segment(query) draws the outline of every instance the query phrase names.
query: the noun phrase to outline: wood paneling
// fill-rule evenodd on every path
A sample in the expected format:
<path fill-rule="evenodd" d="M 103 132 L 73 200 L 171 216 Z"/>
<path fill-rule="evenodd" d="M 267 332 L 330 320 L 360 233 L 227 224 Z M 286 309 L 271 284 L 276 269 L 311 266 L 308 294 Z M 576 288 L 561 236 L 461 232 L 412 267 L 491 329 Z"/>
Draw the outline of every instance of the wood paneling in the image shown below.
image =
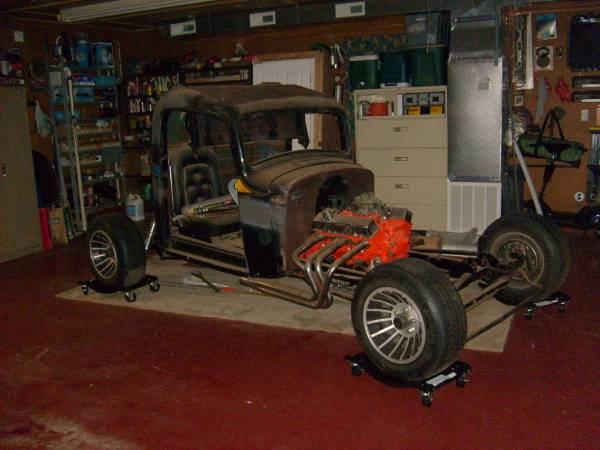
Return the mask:
<path fill-rule="evenodd" d="M 345 20 L 339 22 L 288 27 L 277 27 L 262 29 L 256 29 L 249 32 L 209 36 L 174 39 L 163 38 L 161 47 L 155 47 L 164 57 L 175 49 L 177 55 L 194 50 L 201 56 L 232 56 L 236 43 L 240 42 L 250 54 L 282 53 L 287 52 L 308 51 L 316 42 L 328 45 L 341 42 L 352 37 L 387 34 L 403 33 L 405 29 L 403 16 L 390 16 L 371 19 L 351 20 Z"/>
<path fill-rule="evenodd" d="M 122 57 L 125 62 L 129 57 L 146 58 L 151 58 L 155 56 L 155 50 L 150 43 L 156 39 L 156 32 L 145 32 L 131 33 L 99 28 L 94 26 L 74 25 L 63 25 L 54 23 L 14 19 L 0 27 L 0 48 L 20 48 L 22 53 L 22 59 L 25 70 L 28 100 L 32 102 L 38 100 L 44 111 L 49 114 L 47 91 L 33 92 L 29 89 L 29 63 L 33 60 L 44 61 L 44 41 L 54 42 L 61 33 L 67 33 L 72 39 L 79 33 L 85 33 L 89 41 L 120 41 Z M 52 137 L 41 138 L 36 131 L 34 117 L 34 108 L 30 106 L 28 112 L 32 147 L 45 154 L 48 158 L 53 159 Z M 24 32 L 25 41 L 22 43 L 14 42 L 14 34 L 16 30 Z"/>
<path fill-rule="evenodd" d="M 568 46 L 568 37 L 570 22 L 573 16 L 585 12 L 591 12 L 600 13 L 600 7 L 598 2 L 553 2 L 553 3 L 537 5 L 533 8 L 533 21 L 537 13 L 546 12 L 557 12 L 558 37 L 554 40 L 537 41 L 534 34 L 533 46 L 550 45 L 563 50 L 563 58 L 554 60 L 554 71 L 535 71 L 534 75 L 547 78 L 553 88 L 545 103 L 545 113 L 558 106 L 567 112 L 561 123 L 566 139 L 580 142 L 589 150 L 591 143 L 591 137 L 588 128 L 595 125 L 597 104 L 583 103 L 562 103 L 554 89 L 560 77 L 564 78 L 572 91 L 572 78 L 576 76 L 589 75 L 600 75 L 600 71 L 583 73 L 571 71 L 567 64 Z M 567 168 L 560 168 L 556 170 L 549 186 L 546 191 L 545 198 L 554 209 L 560 211 L 576 211 L 584 205 L 574 199 L 575 192 L 585 192 L 587 179 L 587 153 L 579 169 Z M 525 91 L 525 107 L 535 115 L 537 97 L 537 82 L 535 89 Z M 531 167 L 530 171 L 538 189 L 542 186 L 543 167 Z M 580 121 L 581 113 L 584 109 L 589 110 L 589 122 Z M 543 164 L 544 160 L 536 159 L 529 159 L 527 164 L 538 165 Z M 541 126 L 544 117 L 536 118 L 535 122 Z"/>
<path fill-rule="evenodd" d="M 62 33 L 66 33 L 72 38 L 81 32 L 86 33 L 88 40 L 120 41 L 122 59 L 124 63 L 130 59 L 149 60 L 171 57 L 180 57 L 193 50 L 200 56 L 213 56 L 224 57 L 233 56 L 236 42 L 240 42 L 252 54 L 266 54 L 308 51 L 316 42 L 330 45 L 352 37 L 373 35 L 402 33 L 405 29 L 402 15 L 381 18 L 343 21 L 332 23 L 290 27 L 278 27 L 254 30 L 243 33 L 190 37 L 171 39 L 160 35 L 158 31 L 140 32 L 129 32 L 102 28 L 101 24 L 77 25 L 58 24 L 50 21 L 38 21 L 15 19 L 5 23 L 0 30 L 0 48 L 17 47 L 21 49 L 23 62 L 26 68 L 33 59 L 44 60 L 43 44 L 45 40 L 52 42 Z M 29 107 L 29 114 L 32 146 L 52 159 L 53 155 L 51 136 L 43 139 L 35 132 L 34 107 Z M 28 97 L 30 101 L 39 100 L 44 110 L 48 112 L 48 97 L 46 92 L 31 92 L 28 88 Z M 14 43 L 13 35 L 15 30 L 23 31 L 25 35 L 25 43 Z"/>

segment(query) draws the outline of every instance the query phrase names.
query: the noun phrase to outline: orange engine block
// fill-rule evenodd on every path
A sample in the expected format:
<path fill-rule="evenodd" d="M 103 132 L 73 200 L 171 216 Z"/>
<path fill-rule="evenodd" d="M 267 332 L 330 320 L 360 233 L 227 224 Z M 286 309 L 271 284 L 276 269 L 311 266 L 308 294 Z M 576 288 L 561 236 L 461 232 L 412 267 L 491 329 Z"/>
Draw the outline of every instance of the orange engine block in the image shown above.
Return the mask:
<path fill-rule="evenodd" d="M 406 258 L 409 252 L 412 226 L 407 220 L 392 217 L 386 218 L 380 212 L 375 212 L 364 215 L 358 214 L 348 210 L 343 210 L 335 213 L 324 211 L 316 216 L 313 223 L 316 235 L 324 236 L 331 239 L 322 239 L 300 255 L 305 260 L 310 256 L 320 250 L 334 239 L 340 237 L 346 238 L 349 242 L 333 253 L 333 257 L 337 259 L 346 253 L 357 244 L 366 240 L 370 245 L 348 260 L 346 264 L 350 266 L 363 266 L 372 267 L 395 259 Z"/>

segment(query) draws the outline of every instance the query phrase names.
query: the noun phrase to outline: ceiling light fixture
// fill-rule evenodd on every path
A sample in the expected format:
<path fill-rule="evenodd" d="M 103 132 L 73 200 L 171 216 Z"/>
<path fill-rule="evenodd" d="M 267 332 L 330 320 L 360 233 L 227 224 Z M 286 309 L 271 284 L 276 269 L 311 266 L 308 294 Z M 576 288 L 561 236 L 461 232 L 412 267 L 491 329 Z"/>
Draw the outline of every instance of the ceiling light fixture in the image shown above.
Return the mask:
<path fill-rule="evenodd" d="M 112 0 L 112 1 L 97 3 L 83 6 L 61 9 L 58 20 L 64 22 L 79 22 L 120 16 L 149 11 L 153 11 L 182 6 L 188 6 L 216 1 L 214 0 Z"/>

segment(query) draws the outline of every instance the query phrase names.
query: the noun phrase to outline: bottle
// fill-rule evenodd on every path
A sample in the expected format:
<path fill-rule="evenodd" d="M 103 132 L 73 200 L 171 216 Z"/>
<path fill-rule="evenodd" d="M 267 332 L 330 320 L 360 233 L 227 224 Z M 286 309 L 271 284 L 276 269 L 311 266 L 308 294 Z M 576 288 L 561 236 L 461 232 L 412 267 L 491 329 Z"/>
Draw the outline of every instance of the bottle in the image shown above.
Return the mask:
<path fill-rule="evenodd" d="M 126 208 L 128 217 L 135 221 L 140 221 L 144 220 L 144 203 L 142 199 L 139 195 L 135 194 L 130 194 L 127 199 Z"/>

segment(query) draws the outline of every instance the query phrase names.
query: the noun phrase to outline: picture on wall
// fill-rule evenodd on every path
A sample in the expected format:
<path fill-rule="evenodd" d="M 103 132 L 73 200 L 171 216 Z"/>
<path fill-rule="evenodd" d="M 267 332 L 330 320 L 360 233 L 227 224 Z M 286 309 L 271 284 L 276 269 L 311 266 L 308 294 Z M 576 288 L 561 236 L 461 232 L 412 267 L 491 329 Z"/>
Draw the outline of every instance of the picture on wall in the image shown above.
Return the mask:
<path fill-rule="evenodd" d="M 545 14 L 535 16 L 535 21 L 536 37 L 538 41 L 548 40 L 557 38 L 557 17 L 556 13 L 549 13 Z"/>

